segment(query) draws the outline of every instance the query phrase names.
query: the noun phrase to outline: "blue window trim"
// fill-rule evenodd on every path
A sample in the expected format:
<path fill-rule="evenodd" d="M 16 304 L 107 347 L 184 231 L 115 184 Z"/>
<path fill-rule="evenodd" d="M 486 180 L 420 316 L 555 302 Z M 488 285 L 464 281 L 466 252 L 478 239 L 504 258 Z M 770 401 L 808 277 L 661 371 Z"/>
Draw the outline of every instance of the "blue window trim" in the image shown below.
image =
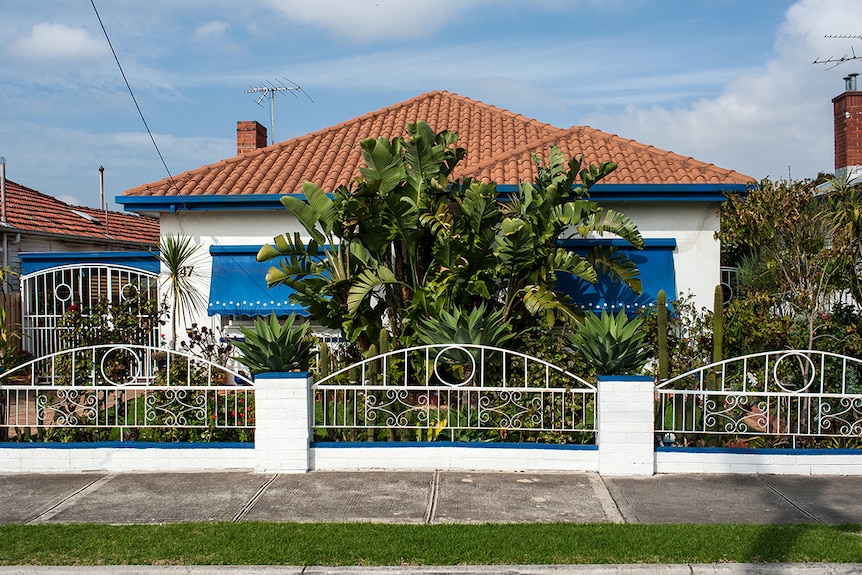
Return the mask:
<path fill-rule="evenodd" d="M 592 239 L 576 238 L 560 239 L 557 244 L 563 247 L 575 249 L 577 248 L 590 249 L 597 245 L 609 245 L 619 248 L 623 248 L 634 251 L 640 251 L 633 247 L 628 241 L 621 239 L 612 239 L 596 238 Z M 677 242 L 675 238 L 644 238 L 644 250 L 655 249 L 668 249 L 673 250 L 677 248 Z"/>
<path fill-rule="evenodd" d="M 280 210 L 284 208 L 280 201 L 281 197 L 288 194 L 303 200 L 304 194 L 287 192 L 286 194 L 224 195 L 179 196 L 115 196 L 115 202 L 123 206 L 125 210 L 135 212 L 160 212 L 175 213 L 181 211 L 215 211 Z M 590 187 L 590 198 L 597 201 L 654 202 L 722 202 L 726 200 L 726 194 L 745 194 L 749 188 L 748 184 L 599 184 Z M 497 184 L 497 191 L 503 194 L 512 194 L 517 192 L 518 184 Z"/>

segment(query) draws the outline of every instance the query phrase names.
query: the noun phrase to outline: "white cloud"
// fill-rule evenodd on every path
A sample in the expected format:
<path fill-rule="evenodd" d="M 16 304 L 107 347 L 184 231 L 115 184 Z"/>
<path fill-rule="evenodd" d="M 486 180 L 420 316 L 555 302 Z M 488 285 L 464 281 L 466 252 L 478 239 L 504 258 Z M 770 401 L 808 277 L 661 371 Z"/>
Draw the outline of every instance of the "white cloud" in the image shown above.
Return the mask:
<path fill-rule="evenodd" d="M 685 107 L 631 105 L 622 112 L 591 114 L 586 122 L 605 131 L 616 132 L 637 140 L 745 173 L 754 177 L 787 178 L 789 173 L 795 179 L 815 176 L 820 171 L 831 171 L 833 166 L 832 98 L 843 91 L 842 75 L 854 71 L 849 63 L 828 72 L 823 66 L 810 64 L 816 59 L 850 52 L 853 41 L 861 54 L 859 40 L 836 40 L 823 37 L 828 34 L 857 34 L 862 28 L 862 14 L 854 0 L 802 0 L 789 8 L 777 32 L 772 58 L 755 71 L 744 73 L 726 82 L 719 97 L 700 99 Z"/>
<path fill-rule="evenodd" d="M 468 5 L 462 0 L 330 0 L 324 2 L 310 2 L 306 0 L 268 0 L 271 5 L 289 19 L 327 29 L 334 34 L 361 42 L 394 39 L 406 39 L 430 36 L 449 20 L 462 17 L 465 10 L 490 3 L 494 0 L 475 0 Z"/>
<path fill-rule="evenodd" d="M 196 27 L 194 31 L 194 36 L 196 40 L 209 40 L 222 37 L 230 27 L 228 23 L 220 21 L 210 21 Z"/>
<path fill-rule="evenodd" d="M 85 28 L 68 26 L 64 24 L 54 23 L 40 23 L 34 25 L 28 35 L 18 37 L 14 43 L 14 50 L 16 54 L 24 58 L 42 60 L 68 60 L 91 59 L 99 57 L 107 52 L 108 48 L 104 40 L 93 35 Z"/>

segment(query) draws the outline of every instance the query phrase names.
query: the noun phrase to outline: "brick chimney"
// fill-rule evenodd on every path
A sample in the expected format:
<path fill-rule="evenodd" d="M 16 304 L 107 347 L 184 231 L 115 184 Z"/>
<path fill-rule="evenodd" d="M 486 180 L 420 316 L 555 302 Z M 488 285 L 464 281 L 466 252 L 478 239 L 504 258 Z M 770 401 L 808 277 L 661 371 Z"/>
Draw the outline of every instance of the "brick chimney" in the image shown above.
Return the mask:
<path fill-rule="evenodd" d="M 256 121 L 237 121 L 237 155 L 241 155 L 267 146 L 267 128 Z"/>
<path fill-rule="evenodd" d="M 834 151 L 836 176 L 841 177 L 845 175 L 852 179 L 862 173 L 862 92 L 858 91 L 856 79 L 858 75 L 854 73 L 845 77 L 845 91 L 833 99 L 834 119 Z"/>

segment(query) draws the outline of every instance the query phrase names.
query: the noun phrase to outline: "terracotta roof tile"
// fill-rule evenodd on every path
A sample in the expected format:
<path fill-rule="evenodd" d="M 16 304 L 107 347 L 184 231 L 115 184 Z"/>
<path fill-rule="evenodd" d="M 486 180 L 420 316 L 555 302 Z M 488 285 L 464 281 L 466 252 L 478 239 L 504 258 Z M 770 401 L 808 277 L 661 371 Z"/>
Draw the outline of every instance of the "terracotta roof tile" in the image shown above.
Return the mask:
<path fill-rule="evenodd" d="M 52 197 L 7 179 L 6 186 L 6 213 L 7 227 L 0 224 L 0 228 L 13 232 L 38 232 L 54 234 L 77 238 L 90 238 L 123 242 L 147 246 L 157 246 L 159 239 L 159 219 L 126 212 L 107 212 L 107 226 L 105 211 L 87 207 L 72 206 Z"/>
<path fill-rule="evenodd" d="M 459 146 L 466 148 L 467 156 L 453 175 L 510 184 L 533 180 L 536 174 L 530 153 L 546 154 L 550 145 L 557 144 L 568 157 L 583 154 L 588 162 L 614 161 L 620 167 L 602 183 L 647 183 L 651 184 L 694 183 L 754 183 L 751 177 L 585 126 L 562 129 L 477 101 L 444 91 L 430 92 L 318 131 L 174 176 L 172 182 L 166 179 L 127 190 L 125 196 L 195 196 L 204 195 L 300 193 L 302 183 L 310 179 L 328 192 L 358 177 L 363 164 L 359 142 L 368 137 L 392 138 L 406 135 L 407 122 L 425 120 L 435 131 L 450 130 L 460 134 Z"/>

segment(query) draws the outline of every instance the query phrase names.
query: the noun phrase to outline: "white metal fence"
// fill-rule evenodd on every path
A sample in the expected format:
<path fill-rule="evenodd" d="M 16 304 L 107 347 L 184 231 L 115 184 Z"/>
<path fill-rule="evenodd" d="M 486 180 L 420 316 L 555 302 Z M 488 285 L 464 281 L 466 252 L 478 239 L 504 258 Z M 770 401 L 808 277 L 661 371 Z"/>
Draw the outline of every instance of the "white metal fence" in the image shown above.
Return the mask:
<path fill-rule="evenodd" d="M 448 344 L 412 347 L 382 354 L 336 372 L 313 384 L 312 390 L 315 400 L 315 419 L 313 427 L 320 438 L 334 440 L 374 440 L 378 439 L 475 441 L 510 440 L 588 443 L 594 442 L 596 387 L 585 380 L 548 362 L 514 351 L 480 345 Z"/>
<path fill-rule="evenodd" d="M 17 440 L 50 439 L 69 441 L 80 439 L 146 439 L 173 440 L 184 439 L 180 430 L 198 430 L 184 438 L 204 441 L 238 439 L 238 433 L 228 434 L 224 430 L 246 430 L 249 437 L 254 427 L 254 391 L 252 380 L 238 372 L 188 353 L 138 345 L 108 344 L 64 350 L 29 362 L 0 375 L 0 438 Z M 170 433 L 152 431 L 156 429 L 170 430 Z"/>
<path fill-rule="evenodd" d="M 61 349 L 61 330 L 57 329 L 61 318 L 73 304 L 89 308 L 102 298 L 113 305 L 125 301 L 134 301 L 142 305 L 149 300 L 158 301 L 158 275 L 139 269 L 125 266 L 94 264 L 76 264 L 55 267 L 25 275 L 21 278 L 22 300 L 22 332 L 24 349 L 36 357 L 50 354 Z M 145 340 L 132 343 L 154 346 L 158 344 L 158 329 L 154 327 Z M 145 310 L 138 309 L 139 318 L 146 314 Z"/>
<path fill-rule="evenodd" d="M 784 440 L 791 446 L 809 446 L 814 441 L 825 438 L 847 438 L 862 439 L 862 361 L 856 358 L 812 350 L 787 350 L 753 354 L 726 360 L 691 371 L 660 383 L 656 391 L 657 406 L 656 431 L 665 443 L 689 444 L 699 437 L 721 435 L 748 438 L 755 436 L 766 437 L 773 443 Z"/>

